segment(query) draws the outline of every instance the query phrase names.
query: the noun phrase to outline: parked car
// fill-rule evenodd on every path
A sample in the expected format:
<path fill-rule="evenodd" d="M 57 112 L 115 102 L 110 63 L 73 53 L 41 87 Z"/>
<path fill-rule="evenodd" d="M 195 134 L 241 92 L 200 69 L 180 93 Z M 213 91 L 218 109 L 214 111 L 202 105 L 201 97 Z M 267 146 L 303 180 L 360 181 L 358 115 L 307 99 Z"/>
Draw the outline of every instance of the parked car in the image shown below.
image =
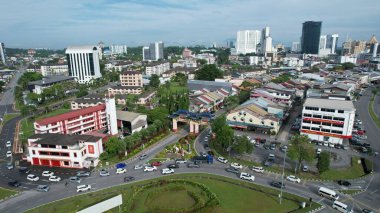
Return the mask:
<path fill-rule="evenodd" d="M 265 161 L 264 166 L 269 167 L 271 167 L 273 164 L 273 160 L 269 160 L 269 159 Z"/>
<path fill-rule="evenodd" d="M 362 213 L 376 213 L 374 211 L 367 209 L 362 209 Z"/>
<path fill-rule="evenodd" d="M 275 159 L 275 155 L 273 154 L 269 154 L 268 157 L 269 160 L 274 160 Z"/>
<path fill-rule="evenodd" d="M 291 175 L 289 176 L 288 176 L 285 178 L 289 181 L 299 183 L 301 182 L 300 178 L 295 177 L 297 176 Z"/>
<path fill-rule="evenodd" d="M 352 184 L 348 181 L 344 180 L 339 180 L 336 182 L 340 185 L 345 186 L 347 187 L 351 185 Z"/>
<path fill-rule="evenodd" d="M 187 163 L 187 160 L 183 159 L 176 159 L 175 162 L 177 164 L 183 164 Z"/>
<path fill-rule="evenodd" d="M 304 172 L 308 172 L 309 170 L 308 166 L 306 165 L 305 164 L 302 168 L 303 173 Z"/>
<path fill-rule="evenodd" d="M 231 163 L 231 165 L 230 166 L 237 169 L 241 169 L 244 167 L 240 164 L 236 163 Z"/>
<path fill-rule="evenodd" d="M 218 157 L 217 160 L 222 163 L 227 164 L 228 162 L 228 160 L 222 157 Z"/>
<path fill-rule="evenodd" d="M 278 188 L 283 188 L 284 189 L 285 188 L 285 184 L 279 181 L 273 181 L 269 184 L 272 186 Z"/>
<path fill-rule="evenodd" d="M 74 177 L 69 177 L 68 181 L 69 179 L 69 182 L 74 182 L 79 183 L 83 180 L 76 176 L 72 176 Z"/>
<path fill-rule="evenodd" d="M 322 151 L 319 147 L 316 151 L 316 154 L 319 155 Z"/>
<path fill-rule="evenodd" d="M 283 152 L 287 151 L 288 147 L 285 145 L 281 147 L 281 151 Z"/>
<path fill-rule="evenodd" d="M 155 166 L 146 166 L 143 171 L 146 172 L 150 172 L 158 170 L 157 169 L 157 167 Z"/>
<path fill-rule="evenodd" d="M 39 179 L 39 177 L 33 174 L 29 174 L 27 177 L 27 180 L 32 181 L 38 181 Z"/>
<path fill-rule="evenodd" d="M 239 174 L 240 174 L 240 170 L 236 168 L 230 167 L 228 168 L 226 168 L 225 171 L 230 173 Z"/>
<path fill-rule="evenodd" d="M 76 175 L 78 177 L 89 177 L 91 173 L 87 171 L 78 171 Z"/>
<path fill-rule="evenodd" d="M 81 185 L 77 186 L 77 192 L 82 192 L 86 191 L 91 190 L 91 185 L 86 185 L 88 184 L 84 185 Z"/>
<path fill-rule="evenodd" d="M 7 151 L 6 153 L 6 157 L 12 157 L 12 152 L 11 151 Z"/>
<path fill-rule="evenodd" d="M 137 170 L 145 168 L 141 165 L 135 165 L 134 168 L 134 170 Z"/>
<path fill-rule="evenodd" d="M 270 145 L 268 144 L 264 144 L 263 147 L 264 149 L 269 150 L 270 149 Z"/>
<path fill-rule="evenodd" d="M 116 170 L 116 174 L 122 174 L 127 172 L 128 171 L 124 168 L 119 168 L 117 169 Z"/>
<path fill-rule="evenodd" d="M 11 143 L 11 141 L 7 141 L 6 143 L 6 147 L 8 147 L 8 148 L 12 146 Z"/>
<path fill-rule="evenodd" d="M 50 176 L 49 179 L 49 181 L 53 182 L 57 182 L 61 181 L 61 178 L 57 176 Z"/>
<path fill-rule="evenodd" d="M 50 189 L 51 188 L 47 185 L 38 185 L 36 190 L 40 192 L 48 192 Z"/>
<path fill-rule="evenodd" d="M 8 170 L 12 170 L 14 167 L 12 163 L 7 163 L 7 168 Z"/>
<path fill-rule="evenodd" d="M 42 174 L 43 177 L 49 177 L 54 176 L 54 172 L 48 171 L 43 171 Z"/>
<path fill-rule="evenodd" d="M 329 145 L 329 143 L 325 141 L 324 143 L 323 141 L 323 146 L 324 146 L 328 147 Z"/>
<path fill-rule="evenodd" d="M 108 171 L 104 169 L 103 169 L 101 170 L 100 170 L 99 174 L 101 177 L 105 177 L 110 175 L 109 171 Z"/>
<path fill-rule="evenodd" d="M 21 186 L 21 183 L 19 181 L 15 180 L 8 182 L 8 185 L 13 187 L 17 187 Z"/>
<path fill-rule="evenodd" d="M 128 182 L 133 181 L 136 179 L 132 176 L 127 176 L 125 177 L 124 178 L 124 182 Z"/>
<path fill-rule="evenodd" d="M 140 156 L 139 155 L 139 160 L 143 160 L 147 158 L 149 156 L 145 154 L 144 154 Z"/>
<path fill-rule="evenodd" d="M 263 173 L 264 171 L 263 167 L 257 167 L 253 166 L 252 169 L 254 171 L 259 173 Z"/>
<path fill-rule="evenodd" d="M 272 143 L 271 145 L 270 143 L 270 148 L 271 150 L 275 150 L 276 148 L 276 144 Z"/>
<path fill-rule="evenodd" d="M 240 174 L 240 179 L 251 181 L 253 182 L 255 179 L 255 177 L 253 175 L 243 172 Z"/>
<path fill-rule="evenodd" d="M 160 166 L 163 164 L 161 162 L 157 161 L 156 162 L 152 162 L 151 165 L 152 166 Z"/>
<path fill-rule="evenodd" d="M 171 169 L 178 168 L 179 168 L 179 165 L 175 163 L 173 164 L 171 164 L 167 165 L 167 168 L 173 168 Z"/>
<path fill-rule="evenodd" d="M 163 169 L 162 170 L 162 174 L 173 174 L 174 173 L 174 169 L 169 168 L 165 168 Z"/>
<path fill-rule="evenodd" d="M 19 167 L 19 172 L 25 174 L 27 174 L 31 171 L 26 167 Z"/>
<path fill-rule="evenodd" d="M 215 156 L 214 152 L 212 151 L 207 151 L 207 154 L 211 156 Z"/>
<path fill-rule="evenodd" d="M 334 143 L 329 143 L 329 147 L 332 148 L 334 148 L 334 146 L 335 148 Z"/>
<path fill-rule="evenodd" d="M 198 164 L 192 163 L 187 164 L 187 167 L 190 168 L 200 168 L 200 165 Z"/>

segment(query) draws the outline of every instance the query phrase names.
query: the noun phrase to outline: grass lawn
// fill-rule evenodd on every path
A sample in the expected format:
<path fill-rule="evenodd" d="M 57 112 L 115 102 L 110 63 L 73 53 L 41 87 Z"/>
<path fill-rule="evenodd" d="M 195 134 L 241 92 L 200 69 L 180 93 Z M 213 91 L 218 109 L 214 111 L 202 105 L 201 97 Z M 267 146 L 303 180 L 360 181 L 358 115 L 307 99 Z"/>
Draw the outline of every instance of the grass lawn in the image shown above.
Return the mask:
<path fill-rule="evenodd" d="M 278 198 L 279 191 L 275 189 L 265 187 L 242 181 L 213 175 L 201 174 L 182 174 L 180 175 L 164 176 L 157 179 L 183 179 L 201 184 L 207 187 L 211 192 L 215 193 L 216 197 L 220 200 L 220 204 L 211 208 L 203 212 L 215 212 L 219 213 L 230 212 L 248 212 L 252 213 L 257 212 L 264 213 L 287 212 L 306 212 L 311 210 L 310 208 L 298 209 L 300 202 L 307 202 L 307 199 L 299 197 L 295 195 L 284 193 L 284 198 L 281 206 L 279 203 Z M 156 205 L 172 207 L 172 205 L 191 205 L 195 200 L 181 190 L 176 190 L 176 193 L 169 191 L 163 193 L 168 195 L 163 196 L 160 193 L 155 196 L 149 196 L 149 193 L 144 193 L 146 189 L 136 196 L 131 200 L 133 191 L 152 180 L 148 180 L 130 184 L 126 184 L 119 186 L 84 195 L 80 195 L 56 202 L 34 209 L 28 211 L 29 213 L 40 212 L 74 212 L 82 209 L 119 194 L 123 195 L 123 210 L 126 210 L 127 205 L 132 206 L 135 212 L 143 212 L 147 205 Z M 319 207 L 319 204 L 313 203 L 313 209 Z M 118 208 L 116 208 L 108 212 L 118 212 Z M 190 187 L 186 184 L 183 184 L 184 187 Z M 202 192 L 199 192 L 198 195 L 202 196 Z M 137 201 L 127 204 L 129 201 L 136 201 Z M 150 190 L 154 191 L 155 187 Z"/>
<path fill-rule="evenodd" d="M 18 192 L 11 190 L 10 190 L 3 188 L 0 187 L 0 200 L 1 200 L 12 195 L 14 195 Z"/>
<path fill-rule="evenodd" d="M 3 118 L 3 124 L 4 124 L 8 121 L 20 115 L 19 113 L 8 113 L 10 114 L 5 114 Z"/>
<path fill-rule="evenodd" d="M 327 171 L 320 175 L 322 176 L 319 176 L 323 179 L 335 180 L 340 179 L 352 179 L 360 177 L 366 175 L 361 164 L 358 164 L 358 160 L 360 160 L 360 158 L 356 157 L 352 157 L 351 160 L 351 165 L 353 165 L 349 168 L 343 169 L 336 169 Z"/>
<path fill-rule="evenodd" d="M 358 192 L 361 192 L 362 190 L 351 189 L 349 190 L 338 190 L 338 192 L 345 194 L 350 195 L 354 194 Z"/>
<path fill-rule="evenodd" d="M 45 118 L 52 116 L 53 116 L 65 113 L 71 111 L 71 109 L 61 108 L 54 110 L 50 112 L 43 114 L 35 118 L 37 119 L 34 120 L 37 120 Z"/>
<path fill-rule="evenodd" d="M 369 113 L 373 120 L 376 124 L 379 129 L 380 127 L 380 120 L 377 115 L 374 111 L 374 101 L 376 96 L 374 94 L 371 98 L 369 106 Z"/>

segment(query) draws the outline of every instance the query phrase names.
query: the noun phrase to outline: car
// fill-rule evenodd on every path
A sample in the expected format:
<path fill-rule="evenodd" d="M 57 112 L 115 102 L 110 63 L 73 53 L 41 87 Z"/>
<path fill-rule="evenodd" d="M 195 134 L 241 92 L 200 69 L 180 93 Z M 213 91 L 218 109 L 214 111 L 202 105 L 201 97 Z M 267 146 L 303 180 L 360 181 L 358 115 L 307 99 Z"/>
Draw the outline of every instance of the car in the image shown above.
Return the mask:
<path fill-rule="evenodd" d="M 255 143 L 255 147 L 260 147 L 260 143 Z"/>
<path fill-rule="evenodd" d="M 264 162 L 264 166 L 269 167 L 271 167 L 273 164 L 273 160 L 267 160 Z"/>
<path fill-rule="evenodd" d="M 256 144 L 256 140 L 255 139 L 251 139 L 250 142 L 252 144 Z"/>
<path fill-rule="evenodd" d="M 27 177 L 27 180 L 32 181 L 38 181 L 39 179 L 39 177 L 33 174 L 29 174 Z"/>
<path fill-rule="evenodd" d="M 146 166 L 143 171 L 146 172 L 150 172 L 158 170 L 157 169 L 157 167 L 155 166 Z"/>
<path fill-rule="evenodd" d="M 204 142 L 208 142 L 209 137 L 208 139 L 207 135 L 204 139 Z"/>
<path fill-rule="evenodd" d="M 61 178 L 57 176 L 50 176 L 49 179 L 49 181 L 53 182 L 57 182 L 61 181 Z"/>
<path fill-rule="evenodd" d="M 43 177 L 49 177 L 54 175 L 54 172 L 48 171 L 43 171 L 42 174 Z"/>
<path fill-rule="evenodd" d="M 6 157 L 12 157 L 12 152 L 11 151 L 7 151 L 6 153 Z"/>
<path fill-rule="evenodd" d="M 92 174 L 90 172 L 86 171 L 78 171 L 76 174 L 77 177 L 88 177 Z"/>
<path fill-rule="evenodd" d="M 308 172 L 309 170 L 308 166 L 306 165 L 305 164 L 302 168 L 303 173 L 304 172 Z"/>
<path fill-rule="evenodd" d="M 334 143 L 329 143 L 329 147 L 332 148 L 334 148 Z"/>
<path fill-rule="evenodd" d="M 329 143 L 325 141 L 324 143 L 323 141 L 323 146 L 324 146 L 328 147 L 329 145 Z"/>
<path fill-rule="evenodd" d="M 51 188 L 47 185 L 38 185 L 36 190 L 40 192 L 48 192 L 50 189 Z"/>
<path fill-rule="evenodd" d="M 367 209 L 362 209 L 362 211 L 360 212 L 365 213 L 376 213 L 374 211 Z"/>
<path fill-rule="evenodd" d="M 192 163 L 188 163 L 187 166 L 189 168 L 200 168 L 200 165 L 198 164 Z"/>
<path fill-rule="evenodd" d="M 140 156 L 139 155 L 139 160 L 143 160 L 147 158 L 149 156 L 145 154 L 144 154 Z"/>
<path fill-rule="evenodd" d="M 152 166 L 160 166 L 163 164 L 161 162 L 157 161 L 156 162 L 152 162 L 151 165 Z"/>
<path fill-rule="evenodd" d="M 15 180 L 8 182 L 8 185 L 13 187 L 17 187 L 21 186 L 21 183 L 16 180 Z"/>
<path fill-rule="evenodd" d="M 141 165 L 135 165 L 134 168 L 134 170 L 137 170 L 145 168 Z"/>
<path fill-rule="evenodd" d="M 179 165 L 175 163 L 173 164 L 171 164 L 167 165 L 167 168 L 173 168 L 171 169 L 178 168 L 179 168 Z"/>
<path fill-rule="evenodd" d="M 177 164 L 183 164 L 187 163 L 187 160 L 183 159 L 176 159 L 175 162 Z"/>
<path fill-rule="evenodd" d="M 263 147 L 264 149 L 269 150 L 270 149 L 270 145 L 266 144 L 264 144 Z"/>
<path fill-rule="evenodd" d="M 209 145 L 208 144 L 204 144 L 204 148 L 207 149 L 209 148 Z"/>
<path fill-rule="evenodd" d="M 275 159 L 275 155 L 273 154 L 269 154 L 268 157 L 269 160 L 274 160 Z"/>
<path fill-rule="evenodd" d="M 240 164 L 236 163 L 231 163 L 231 165 L 230 166 L 234 168 L 241 169 L 244 167 Z"/>
<path fill-rule="evenodd" d="M 173 174 L 174 173 L 174 169 L 167 168 L 163 168 L 165 169 L 162 169 L 162 174 Z"/>
<path fill-rule="evenodd" d="M 127 172 L 128 171 L 124 168 L 119 168 L 117 169 L 116 170 L 116 174 L 122 174 Z"/>
<path fill-rule="evenodd" d="M 207 157 L 207 153 L 203 152 L 202 151 L 200 155 L 203 157 Z"/>
<path fill-rule="evenodd" d="M 270 143 L 270 150 L 275 150 L 276 148 L 276 144 L 272 143 L 271 145 Z"/>
<path fill-rule="evenodd" d="M 347 187 L 351 185 L 352 184 L 348 181 L 344 180 L 339 180 L 336 182 L 340 185 L 345 186 Z"/>
<path fill-rule="evenodd" d="M 230 173 L 239 174 L 240 174 L 240 170 L 236 168 L 230 167 L 228 168 L 226 168 L 225 171 Z"/>
<path fill-rule="evenodd" d="M 14 167 L 12 163 L 7 163 L 7 168 L 8 170 L 12 170 Z"/>
<path fill-rule="evenodd" d="M 6 147 L 8 147 L 8 148 L 12 146 L 10 141 L 7 141 L 6 143 Z"/>
<path fill-rule="evenodd" d="M 251 181 L 253 182 L 255 179 L 255 177 L 253 175 L 243 172 L 241 173 L 240 174 L 240 179 Z"/>
<path fill-rule="evenodd" d="M 273 181 L 269 184 L 272 186 L 278 188 L 283 188 L 284 189 L 285 188 L 285 184 L 279 181 Z"/>
<path fill-rule="evenodd" d="M 316 151 L 316 154 L 319 155 L 322 151 L 319 147 Z"/>
<path fill-rule="evenodd" d="M 25 174 L 27 174 L 31 171 L 26 167 L 19 167 L 19 172 Z"/>
<path fill-rule="evenodd" d="M 227 164 L 228 162 L 228 160 L 222 157 L 218 157 L 217 160 L 222 163 Z"/>
<path fill-rule="evenodd" d="M 124 182 L 128 182 L 136 180 L 135 179 L 135 177 L 131 176 L 128 176 L 124 177 Z"/>
<path fill-rule="evenodd" d="M 364 147 L 368 147 L 367 148 L 371 146 L 369 143 L 364 143 L 362 144 Z"/>
<path fill-rule="evenodd" d="M 252 170 L 259 173 L 263 173 L 264 171 L 263 167 L 258 167 L 254 166 L 253 165 Z"/>
<path fill-rule="evenodd" d="M 69 179 L 69 182 L 75 182 L 80 183 L 82 181 L 79 177 L 73 176 L 74 177 L 69 177 L 68 181 Z"/>
<path fill-rule="evenodd" d="M 110 175 L 109 171 L 108 171 L 104 169 L 102 169 L 101 171 L 100 169 L 99 175 L 102 177 L 109 176 Z"/>
<path fill-rule="evenodd" d="M 293 182 L 300 183 L 301 182 L 300 178 L 297 178 L 297 177 L 293 175 L 290 175 L 286 177 L 287 180 Z"/>
<path fill-rule="evenodd" d="M 285 144 L 284 146 L 281 147 L 281 151 L 284 152 L 286 152 L 288 148 Z"/>
<path fill-rule="evenodd" d="M 77 192 L 80 193 L 78 192 L 82 192 L 86 191 L 91 190 L 91 185 L 85 184 L 87 185 L 81 185 L 77 186 Z"/>

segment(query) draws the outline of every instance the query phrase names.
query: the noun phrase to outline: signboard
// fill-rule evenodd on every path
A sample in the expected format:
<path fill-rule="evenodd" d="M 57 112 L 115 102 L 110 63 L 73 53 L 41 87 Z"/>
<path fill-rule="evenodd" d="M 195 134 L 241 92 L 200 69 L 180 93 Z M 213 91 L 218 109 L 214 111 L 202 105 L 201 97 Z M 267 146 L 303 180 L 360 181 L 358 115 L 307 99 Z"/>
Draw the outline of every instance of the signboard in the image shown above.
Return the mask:
<path fill-rule="evenodd" d="M 78 213 L 100 213 L 105 212 L 116 207 L 121 205 L 122 203 L 122 196 L 121 194 L 119 195 L 114 197 L 96 204 L 92 206 L 77 212 Z"/>

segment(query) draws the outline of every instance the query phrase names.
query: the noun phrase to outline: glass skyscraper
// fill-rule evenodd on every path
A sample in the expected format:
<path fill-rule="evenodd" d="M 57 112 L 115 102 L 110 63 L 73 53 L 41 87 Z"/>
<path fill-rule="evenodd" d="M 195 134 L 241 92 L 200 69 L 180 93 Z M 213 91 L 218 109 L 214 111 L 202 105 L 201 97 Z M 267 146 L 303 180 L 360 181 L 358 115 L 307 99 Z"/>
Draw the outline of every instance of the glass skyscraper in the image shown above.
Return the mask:
<path fill-rule="evenodd" d="M 321 33 L 322 22 L 308 21 L 303 23 L 302 34 L 301 41 L 301 45 L 302 53 L 311 54 L 318 54 L 319 49 L 319 45 Z"/>

